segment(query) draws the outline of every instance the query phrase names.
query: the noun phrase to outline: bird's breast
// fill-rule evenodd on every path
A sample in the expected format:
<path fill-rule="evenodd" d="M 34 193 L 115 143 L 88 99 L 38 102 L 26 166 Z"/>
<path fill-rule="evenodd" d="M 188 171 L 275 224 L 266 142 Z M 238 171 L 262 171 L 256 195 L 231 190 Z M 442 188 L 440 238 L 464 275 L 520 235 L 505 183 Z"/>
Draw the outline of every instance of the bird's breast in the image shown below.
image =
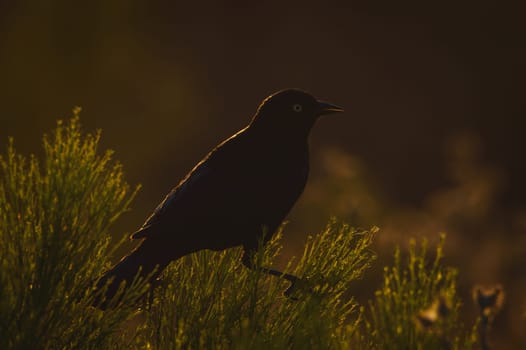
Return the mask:
<path fill-rule="evenodd" d="M 255 196 L 254 200 L 258 201 L 261 210 L 275 211 L 282 211 L 285 216 L 303 191 L 308 178 L 309 166 L 307 154 L 292 154 L 292 155 L 273 153 L 261 156 L 252 166 L 253 170 L 254 178 L 246 183 L 247 194 Z M 247 175 L 247 180 L 251 177 Z"/>

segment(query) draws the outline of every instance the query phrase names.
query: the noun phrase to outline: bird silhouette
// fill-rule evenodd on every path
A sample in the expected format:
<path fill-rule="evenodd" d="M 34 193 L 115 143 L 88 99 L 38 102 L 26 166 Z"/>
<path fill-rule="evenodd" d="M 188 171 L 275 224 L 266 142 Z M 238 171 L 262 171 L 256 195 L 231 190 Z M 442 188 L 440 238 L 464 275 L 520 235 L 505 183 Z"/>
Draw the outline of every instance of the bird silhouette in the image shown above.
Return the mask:
<path fill-rule="evenodd" d="M 237 246 L 244 247 L 243 264 L 250 268 L 254 267 L 252 257 L 261 242 L 265 243 L 271 238 L 304 190 L 309 171 L 309 159 L 308 136 L 313 126 L 320 116 L 344 111 L 340 107 L 318 100 L 306 92 L 296 89 L 285 89 L 269 96 L 261 103 L 249 125 L 222 142 L 200 161 L 190 172 L 164 199 L 131 238 L 142 241 L 139 246 L 103 275 L 98 282 L 98 288 L 108 284 L 104 299 L 109 300 L 115 295 L 121 282 L 126 281 L 128 286 L 136 276 L 149 278 L 152 283 L 170 262 L 188 254 L 205 249 L 218 251 Z M 263 269 L 264 272 L 294 281 L 295 276 L 271 269 Z"/>

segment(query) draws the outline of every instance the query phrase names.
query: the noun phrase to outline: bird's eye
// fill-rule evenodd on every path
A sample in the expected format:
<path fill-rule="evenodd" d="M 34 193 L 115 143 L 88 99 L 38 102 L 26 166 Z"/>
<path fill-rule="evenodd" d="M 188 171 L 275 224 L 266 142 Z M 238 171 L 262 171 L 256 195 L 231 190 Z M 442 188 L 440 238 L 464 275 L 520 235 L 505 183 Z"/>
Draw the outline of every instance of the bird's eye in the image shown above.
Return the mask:
<path fill-rule="evenodd" d="M 302 110 L 302 105 L 298 104 L 294 104 L 292 107 L 293 111 L 296 112 L 301 112 Z"/>

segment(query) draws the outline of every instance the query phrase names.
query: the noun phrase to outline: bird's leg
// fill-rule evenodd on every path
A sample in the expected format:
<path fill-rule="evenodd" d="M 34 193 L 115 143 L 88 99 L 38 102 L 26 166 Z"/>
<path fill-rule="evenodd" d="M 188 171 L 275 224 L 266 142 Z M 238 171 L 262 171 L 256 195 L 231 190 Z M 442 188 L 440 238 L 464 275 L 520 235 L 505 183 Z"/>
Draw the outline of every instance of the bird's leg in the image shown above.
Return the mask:
<path fill-rule="evenodd" d="M 285 279 L 291 283 L 291 284 L 284 293 L 286 297 L 290 296 L 295 287 L 296 282 L 299 281 L 299 277 L 292 274 L 287 273 L 270 268 L 260 267 L 260 271 L 270 275 Z M 252 259 L 254 251 L 245 250 L 244 254 L 242 258 L 242 263 L 248 268 L 253 270 L 257 268 L 254 264 Z"/>
<path fill-rule="evenodd" d="M 287 280 L 292 283 L 296 282 L 299 278 L 297 276 L 287 273 L 273 269 L 262 267 L 261 266 L 261 271 L 270 275 L 276 276 Z"/>

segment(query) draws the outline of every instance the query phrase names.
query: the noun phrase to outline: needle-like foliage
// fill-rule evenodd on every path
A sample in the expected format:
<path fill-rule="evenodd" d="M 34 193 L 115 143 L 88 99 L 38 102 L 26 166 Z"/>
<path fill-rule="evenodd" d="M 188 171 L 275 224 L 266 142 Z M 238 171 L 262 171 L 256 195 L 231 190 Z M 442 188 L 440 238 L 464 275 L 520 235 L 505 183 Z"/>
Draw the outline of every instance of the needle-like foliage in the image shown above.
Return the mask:
<path fill-rule="evenodd" d="M 289 298 L 283 295 L 289 283 L 285 280 L 247 269 L 240 264 L 242 251 L 237 249 L 220 252 L 203 251 L 179 260 L 168 269 L 164 277 L 165 285 L 159 289 L 144 331 L 140 338 L 144 340 L 143 346 L 158 349 L 185 349 L 189 348 L 222 349 L 313 349 L 341 348 L 350 341 L 359 320 L 359 310 L 354 299 L 345 294 L 350 284 L 358 278 L 369 265 L 373 257 L 369 248 L 375 229 L 371 231 L 356 231 L 347 226 L 331 222 L 322 233 L 309 239 L 302 257 L 292 270 L 290 262 L 287 270 L 302 277 Z M 279 241 L 282 236 L 279 232 L 264 249 L 260 249 L 256 257 L 257 267 L 270 267 L 281 249 Z"/>
<path fill-rule="evenodd" d="M 79 109 L 75 109 L 75 118 L 66 124 L 59 123 L 53 135 L 44 137 L 44 159 L 41 163 L 34 156 L 26 157 L 16 153 L 11 139 L 5 156 L 0 159 L 0 349 L 77 349 L 100 348 L 108 343 L 114 330 L 133 312 L 129 300 L 145 286 L 139 284 L 126 293 L 122 307 L 112 313 L 105 313 L 88 306 L 94 297 L 92 292 L 94 281 L 108 265 L 110 253 L 108 249 L 110 225 L 127 209 L 135 193 L 124 180 L 121 165 L 112 161 L 112 152 L 107 152 L 100 154 L 97 150 L 100 134 L 82 136 L 78 118 Z"/>
<path fill-rule="evenodd" d="M 143 297 L 148 287 L 143 281 L 136 281 L 108 301 L 102 300 L 106 290 L 94 288 L 98 279 L 108 267 L 114 249 L 110 249 L 110 225 L 128 209 L 136 192 L 124 181 L 122 167 L 112 160 L 112 153 L 97 151 L 100 133 L 83 135 L 80 128 L 77 108 L 74 118 L 67 124 L 59 123 L 54 133 L 44 138 L 43 158 L 25 157 L 17 153 L 11 140 L 4 156 L 0 157 L 0 349 L 350 349 L 470 349 L 476 332 L 463 331 L 458 322 L 459 299 L 456 294 L 456 270 L 442 266 L 444 236 L 438 245 L 434 259 L 427 258 L 425 242 L 420 250 L 411 242 L 407 261 L 402 261 L 400 250 L 396 251 L 393 266 L 385 268 L 383 286 L 376 294 L 366 312 L 349 293 L 349 286 L 362 276 L 375 257 L 370 248 L 376 229 L 358 230 L 331 220 L 324 231 L 308 239 L 301 257 L 285 263 L 284 271 L 299 277 L 292 287 L 286 279 L 268 275 L 263 269 L 274 268 L 281 249 L 281 230 L 254 255 L 255 270 L 243 267 L 241 247 L 219 252 L 201 251 L 176 260 L 166 269 L 153 293 Z M 105 301 L 106 310 L 92 306 Z"/>
<path fill-rule="evenodd" d="M 396 248 L 393 267 L 385 267 L 383 284 L 382 288 L 375 293 L 375 298 L 370 302 L 365 334 L 369 337 L 368 348 L 373 349 L 468 349 L 472 348 L 475 337 L 473 330 L 467 332 L 459 325 L 458 318 L 460 302 L 456 292 L 456 284 L 457 270 L 443 265 L 443 248 L 445 240 L 445 235 L 441 235 L 434 258 L 430 259 L 427 253 L 427 240 L 423 241 L 420 249 L 418 249 L 415 240 L 411 240 L 407 260 L 403 263 L 400 250 Z"/>

